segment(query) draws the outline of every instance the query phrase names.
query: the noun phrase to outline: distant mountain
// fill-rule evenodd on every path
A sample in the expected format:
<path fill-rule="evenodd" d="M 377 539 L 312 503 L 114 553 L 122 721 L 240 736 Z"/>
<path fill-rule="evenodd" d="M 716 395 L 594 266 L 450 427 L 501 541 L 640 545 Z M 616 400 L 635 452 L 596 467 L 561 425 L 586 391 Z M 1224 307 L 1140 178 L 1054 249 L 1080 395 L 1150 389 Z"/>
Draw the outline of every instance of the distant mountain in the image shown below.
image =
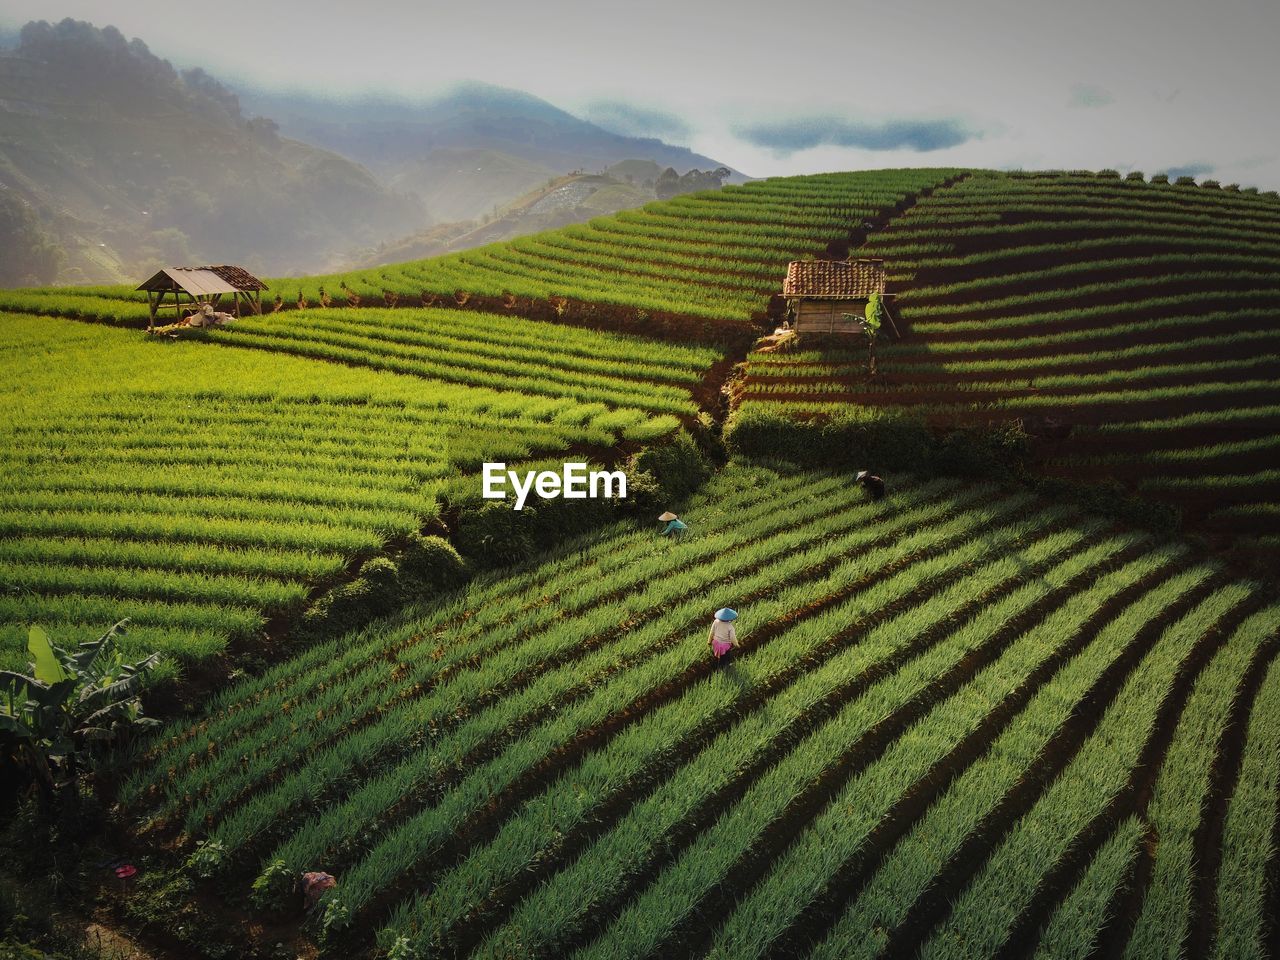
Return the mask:
<path fill-rule="evenodd" d="M 298 95 L 242 91 L 241 98 L 253 111 L 274 117 L 285 134 L 338 152 L 365 165 L 398 190 L 411 190 L 423 197 L 435 221 L 475 219 L 558 176 L 572 171 L 599 172 L 624 160 L 646 161 L 682 173 L 695 168 L 706 170 L 722 166 L 717 161 L 656 139 L 623 136 L 576 117 L 533 95 L 471 81 L 433 98 L 413 102 L 376 97 L 345 101 Z M 735 171 L 731 181 L 746 179 Z"/>
<path fill-rule="evenodd" d="M 423 228 L 428 214 L 417 197 L 396 194 L 355 161 L 282 136 L 273 121 L 245 116 L 235 93 L 198 68 L 180 73 L 137 40 L 127 40 L 116 30 L 65 19 L 56 25 L 35 21 L 21 29 L 16 47 L 0 52 L 0 195 L 8 212 L 0 216 L 0 245 L 21 244 L 28 272 L 5 282 L 100 281 L 139 279 L 160 262 L 231 262 L 267 275 L 323 269 L 353 249 Z M 65 253 L 57 276 L 48 276 L 51 258 L 40 253 L 52 239 Z"/>
<path fill-rule="evenodd" d="M 575 174 L 555 178 L 496 211 L 494 215 L 479 222 L 471 220 L 442 224 L 360 253 L 350 264 L 352 269 L 378 266 L 426 258 L 585 221 L 621 210 L 640 206 L 656 198 L 654 186 L 659 169 L 650 161 L 624 161 L 602 174 Z M 637 172 L 648 175 L 639 179 Z"/>

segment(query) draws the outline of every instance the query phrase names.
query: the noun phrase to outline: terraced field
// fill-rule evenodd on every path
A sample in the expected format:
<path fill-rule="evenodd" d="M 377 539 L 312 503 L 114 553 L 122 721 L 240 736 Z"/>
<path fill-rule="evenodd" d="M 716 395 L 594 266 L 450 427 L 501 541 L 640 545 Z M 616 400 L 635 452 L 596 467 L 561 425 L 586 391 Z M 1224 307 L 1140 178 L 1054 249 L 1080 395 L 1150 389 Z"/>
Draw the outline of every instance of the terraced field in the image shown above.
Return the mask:
<path fill-rule="evenodd" d="M 741 329 L 763 312 L 771 295 L 777 292 L 788 261 L 804 254 L 843 253 L 866 221 L 877 223 L 921 193 L 957 174 L 955 170 L 876 171 L 774 179 L 676 198 L 578 225 L 429 260 L 342 274 L 267 281 L 284 306 L 430 306 L 442 300 L 501 308 L 525 315 L 565 311 L 571 302 L 587 306 L 583 314 L 599 320 L 665 314 L 696 330 L 699 319 Z M 0 292 L 0 309 L 70 316 L 128 324 L 146 323 L 146 301 L 125 286 Z"/>
<path fill-rule="evenodd" d="M 897 314 L 910 330 L 902 341 L 881 349 L 878 377 L 868 383 L 863 356 L 835 348 L 753 358 L 743 396 L 744 408 L 784 408 L 797 414 L 827 412 L 847 404 L 907 406 L 937 423 L 963 424 L 1019 417 L 1040 440 L 1039 452 L 1049 472 L 1082 479 L 1118 478 L 1145 494 L 1179 503 L 1201 529 L 1258 536 L 1264 545 L 1280 546 L 1280 477 L 1275 468 L 1280 450 L 1280 201 L 1273 197 L 1096 175 L 976 173 L 923 199 L 869 238 L 859 254 L 884 257 L 893 275 Z"/>
<path fill-rule="evenodd" d="M 359 352 L 381 342 L 355 336 L 325 340 L 321 318 L 315 317 L 313 338 L 295 349 L 283 322 L 274 327 L 267 350 L 231 350 L 204 343 L 147 340 L 135 332 L 10 313 L 0 323 L 0 377 L 8 403 L 0 453 L 7 482 L 0 503 L 0 660 L 6 667 L 23 665 L 27 624 L 40 621 L 62 643 L 77 642 L 124 617 L 132 618 L 131 649 L 164 651 L 189 662 L 217 654 L 233 641 L 258 639 L 267 617 L 297 611 L 314 588 L 435 516 L 438 487 L 488 460 L 516 461 L 577 446 L 607 447 L 664 436 L 697 410 L 691 395 L 714 352 L 574 329 L 530 323 L 518 329 L 502 318 L 450 354 L 447 365 L 436 359 L 445 348 L 394 347 L 394 323 L 384 325 L 385 353 Z M 348 361 L 348 366 L 306 359 L 318 355 Z"/>
<path fill-rule="evenodd" d="M 339 878 L 323 905 L 321 933 L 339 956 L 363 952 L 375 935 L 382 955 L 498 957 L 1089 956 L 1102 937 L 1127 956 L 1261 956 L 1276 817 L 1274 711 L 1280 703 L 1280 604 L 1177 543 L 1160 544 L 1017 491 L 901 476 L 888 500 L 868 502 L 842 477 L 734 465 L 720 472 L 687 513 L 694 535 L 674 543 L 625 528 L 514 575 L 479 580 L 448 601 L 415 609 L 308 653 L 220 694 L 199 721 L 171 726 L 123 792 L 123 803 L 158 836 L 176 831 L 217 842 L 223 879 L 278 904 L 298 869 L 327 869 Z M 713 670 L 704 641 L 710 610 L 736 606 L 743 648 L 732 666 Z"/>
<path fill-rule="evenodd" d="M 887 500 L 869 502 L 846 476 L 735 461 L 719 471 L 683 513 L 693 532 L 674 543 L 629 523 L 306 650 L 216 693 L 201 716 L 171 722 L 118 792 L 130 842 L 164 860 L 196 850 L 215 876 L 201 894 L 252 905 L 250 922 L 298 923 L 333 956 L 515 958 L 1198 958 L 1274 958 L 1280 831 L 1280 604 L 1274 591 L 1179 540 L 1159 540 L 1015 487 L 893 473 Z M 1236 192 L 1080 175 L 886 171 L 762 181 L 457 255 L 355 274 L 277 281 L 281 311 L 173 340 L 140 335 L 147 307 L 124 288 L 0 292 L 0 378 L 9 399 L 0 451 L 10 483 L 0 497 L 0 667 L 17 664 L 27 623 L 41 621 L 64 643 L 131 616 L 133 650 L 167 650 L 179 664 L 280 640 L 308 597 L 433 518 L 443 485 L 483 462 L 603 448 L 622 454 L 712 410 L 735 344 L 757 333 L 790 258 L 842 253 L 851 241 L 889 262 L 905 339 L 881 349 L 881 375 L 867 379 L 860 349 L 810 340 L 798 352 L 751 354 L 733 417 L 776 411 L 796 422 L 907 406 L 940 427 L 1021 419 L 1047 470 L 1083 479 L 1124 478 L 1143 496 L 1174 498 L 1208 529 L 1247 532 L 1266 548 L 1280 529 L 1275 453 L 1280 365 L 1280 200 Z M 704 638 L 712 609 L 735 606 L 743 645 L 730 667 L 713 667 Z M 331 871 L 338 883 L 305 923 L 296 915 L 299 871 Z M 650 319 L 667 341 L 587 329 L 641 326 Z"/>

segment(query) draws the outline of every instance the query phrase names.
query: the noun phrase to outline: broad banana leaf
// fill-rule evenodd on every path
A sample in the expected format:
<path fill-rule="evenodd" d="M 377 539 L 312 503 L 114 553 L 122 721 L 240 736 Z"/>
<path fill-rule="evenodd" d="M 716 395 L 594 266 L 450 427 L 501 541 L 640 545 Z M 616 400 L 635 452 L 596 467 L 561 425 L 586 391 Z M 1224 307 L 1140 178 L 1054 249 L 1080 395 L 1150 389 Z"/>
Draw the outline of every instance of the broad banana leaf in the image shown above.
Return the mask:
<path fill-rule="evenodd" d="M 147 680 L 146 674 L 159 662 L 159 654 L 154 654 L 133 667 L 126 667 L 122 677 L 104 687 L 86 686 L 82 688 L 79 698 L 79 707 L 95 712 L 116 702 L 129 700 L 141 693 Z"/>
<path fill-rule="evenodd" d="M 90 671 L 99 655 L 113 643 L 116 636 L 126 633 L 125 625 L 130 621 L 126 619 L 115 624 L 102 636 L 96 640 L 83 642 L 79 645 L 79 651 L 68 659 L 73 669 L 82 674 Z"/>
<path fill-rule="evenodd" d="M 67 675 L 55 652 L 46 632 L 40 626 L 32 626 L 29 630 L 28 649 L 33 658 L 33 666 L 35 677 L 45 684 L 53 684 L 65 679 Z"/>
<path fill-rule="evenodd" d="M 29 741 L 34 739 L 32 730 L 24 723 L 6 713 L 0 713 L 0 740 L 7 738 L 22 741 Z"/>
<path fill-rule="evenodd" d="M 9 671 L 0 671 L 0 694 L 4 694 L 18 700 L 27 700 L 27 690 L 32 687 L 40 685 L 38 681 L 31 677 Z"/>

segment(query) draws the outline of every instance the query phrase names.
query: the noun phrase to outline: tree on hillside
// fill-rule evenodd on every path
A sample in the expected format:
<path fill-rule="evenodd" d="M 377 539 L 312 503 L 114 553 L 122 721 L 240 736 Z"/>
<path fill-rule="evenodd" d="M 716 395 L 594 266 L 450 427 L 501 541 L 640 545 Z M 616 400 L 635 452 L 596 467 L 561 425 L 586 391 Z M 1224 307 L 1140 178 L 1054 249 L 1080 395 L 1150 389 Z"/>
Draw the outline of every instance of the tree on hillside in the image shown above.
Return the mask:
<path fill-rule="evenodd" d="M 0 194 L 0 250 L 4 250 L 4 256 L 0 258 L 0 287 L 39 286 L 55 282 L 66 257 L 60 246 L 45 233 L 37 218 L 28 205 L 6 190 Z"/>
<path fill-rule="evenodd" d="M 655 193 L 659 199 L 668 199 L 677 195 L 699 191 L 720 188 L 724 180 L 732 173 L 727 167 L 720 167 L 714 170 L 704 172 L 697 169 L 692 169 L 682 175 L 677 174 L 674 168 L 668 167 L 658 178 L 655 184 Z"/>

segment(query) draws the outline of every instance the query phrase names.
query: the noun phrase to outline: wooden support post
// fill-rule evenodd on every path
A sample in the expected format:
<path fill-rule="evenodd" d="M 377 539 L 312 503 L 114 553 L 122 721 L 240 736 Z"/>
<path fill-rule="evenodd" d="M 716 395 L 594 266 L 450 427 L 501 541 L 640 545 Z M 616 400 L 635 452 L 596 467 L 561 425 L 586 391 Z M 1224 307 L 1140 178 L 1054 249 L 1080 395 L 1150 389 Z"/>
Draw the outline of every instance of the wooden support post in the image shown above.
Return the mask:
<path fill-rule="evenodd" d="M 884 309 L 884 314 L 890 325 L 893 330 L 894 336 L 896 340 L 901 340 L 901 335 L 888 309 L 888 304 L 884 294 L 882 296 L 881 302 Z"/>

